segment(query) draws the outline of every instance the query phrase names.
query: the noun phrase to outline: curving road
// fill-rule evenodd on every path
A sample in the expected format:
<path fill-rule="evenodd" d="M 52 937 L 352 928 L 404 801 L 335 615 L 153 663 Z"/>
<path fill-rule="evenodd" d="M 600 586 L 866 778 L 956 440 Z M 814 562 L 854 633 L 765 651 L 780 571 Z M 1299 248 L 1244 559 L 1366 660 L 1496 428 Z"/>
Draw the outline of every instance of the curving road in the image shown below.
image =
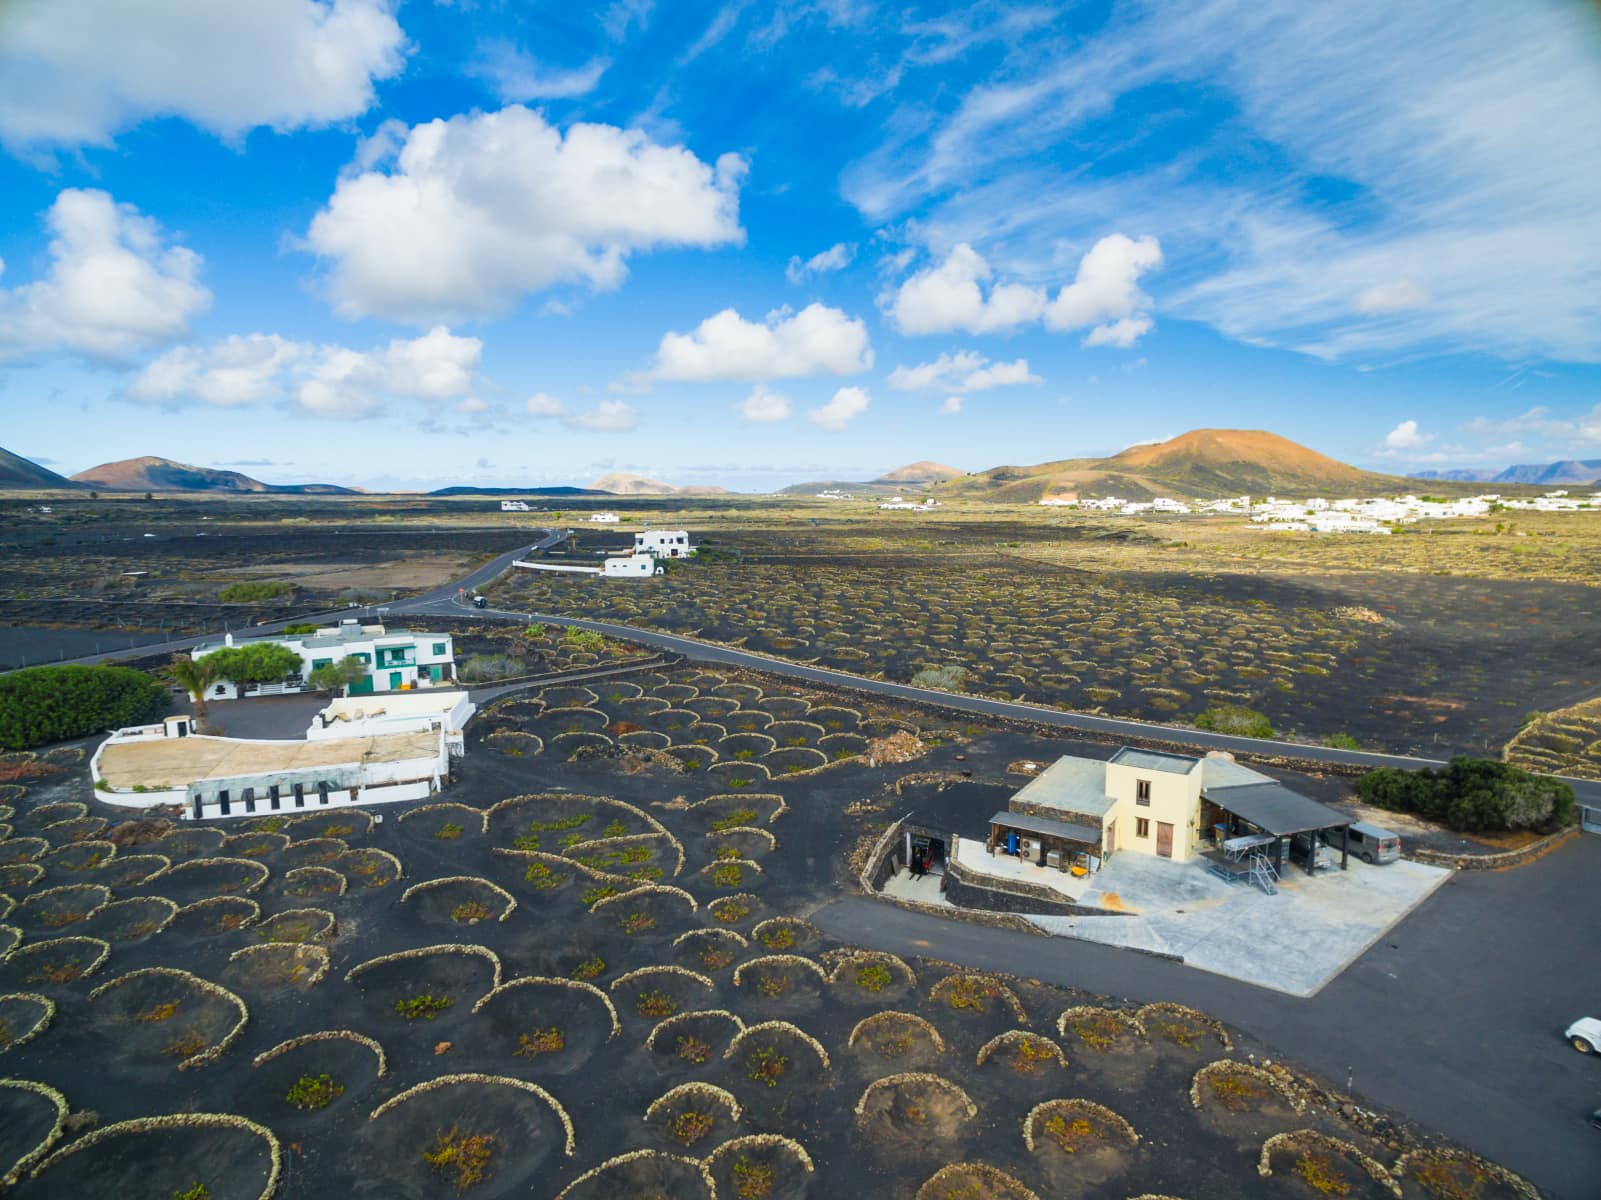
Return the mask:
<path fill-rule="evenodd" d="M 499 609 L 474 609 L 459 600 L 452 588 L 391 606 L 391 610 L 441 616 L 459 616 L 466 612 L 481 618 L 534 622 L 585 629 L 705 663 L 756 670 L 810 684 L 843 689 L 990 718 L 1031 723 L 1047 727 L 1108 736 L 1165 741 L 1200 748 L 1361 768 L 1393 767 L 1412 770 L 1446 765 L 1443 760 L 1232 735 L 1139 720 L 1111 717 L 939 691 L 791 661 L 682 636 L 601 620 Z M 1556 776 L 1571 785 L 1582 802 L 1601 805 L 1601 781 Z M 480 574 L 495 564 L 488 564 L 472 577 L 478 587 L 489 581 Z M 514 554 L 494 560 L 508 570 Z"/>
<path fill-rule="evenodd" d="M 464 577 L 422 595 L 383 606 L 382 612 L 546 623 L 589 630 L 704 663 L 756 670 L 810 684 L 857 691 L 883 698 L 934 706 L 979 717 L 1029 723 L 1046 727 L 1105 736 L 1153 740 L 1259 756 L 1292 758 L 1343 767 L 1415 769 L 1444 766 L 1443 760 L 1232 735 L 1133 719 L 1119 718 L 945 692 L 818 667 L 678 635 L 604 621 L 549 614 L 473 608 L 468 598 L 510 569 L 513 561 L 554 547 L 566 539 L 571 531 L 551 529 L 531 545 L 521 545 L 480 565 Z M 71 664 L 89 664 L 128 657 L 188 651 L 202 638 L 190 637 L 70 660 Z M 350 616 L 350 612 L 375 613 L 370 609 L 341 609 L 304 615 L 251 628 L 252 633 L 273 633 L 290 623 Z M 1573 787 L 1581 802 L 1601 806 L 1601 781 L 1556 776 Z"/>

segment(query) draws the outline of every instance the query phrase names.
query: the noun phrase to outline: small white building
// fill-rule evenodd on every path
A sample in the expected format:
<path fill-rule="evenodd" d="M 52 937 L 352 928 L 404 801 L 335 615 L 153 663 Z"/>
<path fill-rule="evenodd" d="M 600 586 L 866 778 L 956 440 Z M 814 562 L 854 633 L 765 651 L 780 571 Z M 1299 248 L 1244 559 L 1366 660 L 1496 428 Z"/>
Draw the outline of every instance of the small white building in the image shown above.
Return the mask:
<path fill-rule="evenodd" d="M 683 530 L 645 530 L 634 535 L 634 555 L 652 555 L 659 558 L 683 558 L 693 556 L 696 552 L 689 539 L 689 534 Z"/>
<path fill-rule="evenodd" d="M 298 655 L 302 663 L 300 675 L 280 682 L 247 685 L 242 693 L 245 697 L 302 692 L 312 670 L 353 656 L 366 666 L 366 676 L 348 688 L 347 695 L 398 692 L 456 682 L 452 634 L 388 629 L 382 624 L 362 625 L 351 619 L 334 626 L 323 627 L 310 634 L 236 639 L 230 632 L 222 641 L 198 645 L 190 655 L 197 660 L 226 648 L 263 643 L 281 644 Z M 238 699 L 242 690 L 229 680 L 217 680 L 208 691 L 208 699 Z"/>
<path fill-rule="evenodd" d="M 597 512 L 590 515 L 589 520 L 592 523 L 614 524 L 619 523 L 620 519 L 619 515 L 614 512 Z"/>
<path fill-rule="evenodd" d="M 609 557 L 605 559 L 602 573 L 604 578 L 647 578 L 657 574 L 664 574 L 664 569 L 651 554 L 636 554 L 624 557 Z"/>
<path fill-rule="evenodd" d="M 500 509 L 504 512 L 529 512 L 530 508 L 526 501 L 518 500 L 502 500 L 500 503 Z"/>
<path fill-rule="evenodd" d="M 307 741 L 369 737 L 418 732 L 443 732 L 451 758 L 458 758 L 464 755 L 463 730 L 477 710 L 467 691 L 435 690 L 387 694 L 381 697 L 343 697 L 334 699 L 313 718 L 306 734 Z"/>

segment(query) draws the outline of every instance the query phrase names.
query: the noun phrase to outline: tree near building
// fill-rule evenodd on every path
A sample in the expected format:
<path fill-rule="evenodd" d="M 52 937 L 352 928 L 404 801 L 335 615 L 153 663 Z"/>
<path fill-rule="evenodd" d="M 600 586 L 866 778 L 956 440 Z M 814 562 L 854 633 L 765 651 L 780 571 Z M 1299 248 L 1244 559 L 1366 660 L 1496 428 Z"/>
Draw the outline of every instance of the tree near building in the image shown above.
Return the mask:
<path fill-rule="evenodd" d="M 1559 828 L 1572 822 L 1576 800 L 1572 787 L 1565 783 L 1528 772 L 1496 760 L 1456 757 L 1443 769 L 1410 772 L 1392 768 L 1377 769 L 1357 780 L 1354 788 L 1363 802 L 1392 811 L 1414 813 L 1463 832 Z"/>
<path fill-rule="evenodd" d="M 194 658 L 184 655 L 175 655 L 169 665 L 168 672 L 174 682 L 188 693 L 193 701 L 195 716 L 200 723 L 206 721 L 205 693 L 217 677 L 212 657 Z"/>
<path fill-rule="evenodd" d="M 227 680 L 241 687 L 251 684 L 274 683 L 300 678 L 303 666 L 300 656 L 286 646 L 275 642 L 253 642 L 241 646 L 227 647 L 205 656 L 203 661 L 211 663 L 215 678 Z"/>
<path fill-rule="evenodd" d="M 360 682 L 366 676 L 366 663 L 352 654 L 332 663 L 326 663 L 314 668 L 308 677 L 307 683 L 313 690 L 320 691 L 342 690 Z"/>

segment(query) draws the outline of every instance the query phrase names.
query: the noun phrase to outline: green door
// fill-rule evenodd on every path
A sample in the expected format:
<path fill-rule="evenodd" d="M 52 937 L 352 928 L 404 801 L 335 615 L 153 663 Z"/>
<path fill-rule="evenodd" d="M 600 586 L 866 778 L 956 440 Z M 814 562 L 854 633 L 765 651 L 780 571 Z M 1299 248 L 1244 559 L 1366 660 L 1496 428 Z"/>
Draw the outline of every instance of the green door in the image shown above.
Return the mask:
<path fill-rule="evenodd" d="M 366 675 L 360 680 L 350 685 L 348 691 L 349 695 L 368 695 L 374 693 L 374 678 L 370 675 Z"/>
<path fill-rule="evenodd" d="M 389 690 L 401 690 L 403 679 L 403 672 L 391 672 L 389 676 Z"/>

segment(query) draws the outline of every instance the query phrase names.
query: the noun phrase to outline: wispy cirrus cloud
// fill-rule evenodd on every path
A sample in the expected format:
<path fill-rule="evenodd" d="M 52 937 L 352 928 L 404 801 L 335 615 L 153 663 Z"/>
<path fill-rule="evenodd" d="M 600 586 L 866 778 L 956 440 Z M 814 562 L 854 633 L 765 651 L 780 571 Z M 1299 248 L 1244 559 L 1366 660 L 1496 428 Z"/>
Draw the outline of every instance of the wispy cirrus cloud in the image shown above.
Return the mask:
<path fill-rule="evenodd" d="M 1021 42 L 1005 71 L 956 93 L 912 100 L 884 143 L 845 170 L 845 196 L 875 222 L 906 221 L 909 234 L 940 256 L 963 242 L 977 248 L 1001 276 L 1035 288 L 1047 284 L 1100 230 L 1135 227 L 1159 237 L 1169 262 L 1154 310 L 1204 322 L 1243 342 L 1278 345 L 1330 360 L 1466 351 L 1601 362 L 1601 208 L 1593 200 L 1601 159 L 1601 75 L 1594 70 L 1601 24 L 1594 6 L 1538 2 L 1512 7 L 1481 0 L 1449 10 L 1360 0 L 1338 5 L 1213 0 L 1179 9 L 1149 1 L 1117 7 L 1102 28 L 1068 48 L 1047 37 L 1036 52 Z M 1134 324 L 1096 335 L 1100 345 L 1133 339 Z M 1176 86 L 1199 98 L 1181 111 L 1164 98 Z M 1162 136 L 1177 123 L 1185 136 Z"/>

